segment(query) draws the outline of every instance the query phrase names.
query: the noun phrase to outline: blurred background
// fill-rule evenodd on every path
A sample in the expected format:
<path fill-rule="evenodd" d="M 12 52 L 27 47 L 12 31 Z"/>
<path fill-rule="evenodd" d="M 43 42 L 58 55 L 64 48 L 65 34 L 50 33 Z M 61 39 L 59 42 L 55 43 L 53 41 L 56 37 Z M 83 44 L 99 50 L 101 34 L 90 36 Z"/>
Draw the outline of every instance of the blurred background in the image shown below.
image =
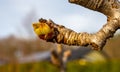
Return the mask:
<path fill-rule="evenodd" d="M 50 56 L 50 49 L 53 49 L 57 47 L 56 44 L 52 43 L 46 42 L 38 38 L 33 31 L 32 24 L 32 23 L 37 22 L 39 18 L 51 19 L 56 23 L 66 26 L 68 28 L 72 29 L 77 32 L 83 32 L 94 33 L 98 31 L 106 22 L 106 17 L 102 14 L 95 11 L 92 11 L 80 6 L 74 4 L 70 4 L 67 0 L 0 0 L 0 72 L 51 72 L 55 72 L 59 71 L 55 66 L 51 64 L 47 61 L 44 61 L 44 59 L 48 59 Z M 81 72 L 79 71 L 87 72 L 84 68 L 88 68 L 89 71 L 93 72 L 97 70 L 101 72 L 108 72 L 109 68 L 112 68 L 111 72 L 119 72 L 120 62 L 119 63 L 120 55 L 120 35 L 118 30 L 113 38 L 109 39 L 102 52 L 95 52 L 91 50 L 81 50 L 80 53 L 81 55 L 79 56 L 79 52 L 73 52 L 73 57 L 77 57 L 77 60 L 73 60 L 69 62 L 68 62 L 67 66 L 68 68 L 68 72 Z M 96 61 L 99 56 L 98 60 L 103 60 L 108 62 L 104 63 L 97 63 L 95 64 L 91 62 L 97 62 L 93 60 L 95 59 Z M 77 46 L 71 46 L 63 45 L 64 48 L 73 48 L 71 47 L 80 48 Z M 103 70 L 99 69 L 102 67 Z M 81 54 L 81 52 L 85 53 Z"/>

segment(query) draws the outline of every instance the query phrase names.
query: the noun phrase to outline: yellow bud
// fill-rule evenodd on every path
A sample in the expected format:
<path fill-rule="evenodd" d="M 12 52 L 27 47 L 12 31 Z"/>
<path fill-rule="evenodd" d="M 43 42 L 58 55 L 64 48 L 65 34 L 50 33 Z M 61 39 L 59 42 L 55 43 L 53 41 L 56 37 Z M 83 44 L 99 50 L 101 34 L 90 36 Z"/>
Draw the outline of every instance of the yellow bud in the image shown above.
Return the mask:
<path fill-rule="evenodd" d="M 37 22 L 39 23 L 33 23 L 34 32 L 38 35 L 42 35 L 50 33 L 51 31 L 50 27 L 45 23 L 41 23 Z"/>

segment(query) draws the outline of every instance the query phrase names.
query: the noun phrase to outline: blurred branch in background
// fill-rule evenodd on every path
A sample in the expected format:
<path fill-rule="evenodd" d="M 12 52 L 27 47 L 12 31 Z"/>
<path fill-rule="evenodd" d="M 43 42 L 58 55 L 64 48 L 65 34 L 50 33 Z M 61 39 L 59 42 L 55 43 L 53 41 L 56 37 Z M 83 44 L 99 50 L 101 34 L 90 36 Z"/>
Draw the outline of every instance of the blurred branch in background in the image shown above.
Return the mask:
<path fill-rule="evenodd" d="M 56 45 L 52 43 L 47 42 L 47 44 L 45 41 L 38 39 L 33 40 L 25 39 L 19 39 L 13 36 L 11 36 L 9 37 L 4 39 L 0 39 L 0 63 L 3 64 L 11 64 L 9 63 L 13 64 L 18 62 L 18 60 L 23 61 L 24 64 L 25 59 L 26 61 L 25 64 L 30 62 L 34 63 L 40 61 L 38 60 L 43 61 L 41 60 L 46 61 L 46 59 L 50 59 L 50 49 L 55 49 L 56 47 Z M 79 58 L 77 59 L 82 58 L 82 60 L 78 60 L 79 64 L 82 64 L 83 65 L 90 61 L 91 63 L 91 59 L 95 56 L 91 56 L 91 54 L 89 54 L 91 57 L 87 56 L 87 52 L 89 53 L 89 50 L 92 50 L 88 48 L 86 49 L 87 51 L 85 52 L 84 53 L 85 48 L 82 50 L 81 48 L 77 49 L 77 46 L 72 46 L 63 45 L 63 48 L 65 48 L 65 52 L 66 51 L 70 49 L 74 49 L 72 48 L 74 47 L 75 50 L 73 50 L 71 55 L 73 55 L 69 57 L 71 58 L 68 57 L 68 62 L 70 59 L 70 61 L 75 59 L 77 58 Z M 120 48 L 119 47 L 120 35 L 116 35 L 113 39 L 109 40 L 109 41 L 106 45 L 104 49 L 104 52 L 108 54 L 107 55 L 111 58 L 109 59 L 120 59 L 120 51 L 119 53 Z M 84 56 L 83 54 L 83 57 L 81 53 L 83 53 L 86 55 Z M 96 54 L 93 55 L 97 56 L 96 58 L 93 59 L 96 59 L 98 57 Z M 29 61 L 26 60 L 27 59 L 29 59 Z M 93 61 L 95 62 L 97 61 Z M 28 72 L 28 69 L 27 70 Z"/>
<path fill-rule="evenodd" d="M 32 9 L 26 14 L 22 20 L 20 25 L 16 26 L 17 36 L 17 37 L 21 38 L 34 39 L 36 38 L 35 34 L 34 34 L 32 26 L 32 22 L 34 22 L 37 18 L 37 14 L 35 9 L 34 8 Z"/>
<path fill-rule="evenodd" d="M 33 8 L 26 16 L 23 20 L 23 21 L 22 25 L 24 30 L 25 30 L 27 35 L 29 36 L 27 37 L 35 37 L 35 35 L 33 31 L 33 29 L 31 24 L 34 20 L 35 22 L 35 19 L 37 15 L 37 14 Z"/>

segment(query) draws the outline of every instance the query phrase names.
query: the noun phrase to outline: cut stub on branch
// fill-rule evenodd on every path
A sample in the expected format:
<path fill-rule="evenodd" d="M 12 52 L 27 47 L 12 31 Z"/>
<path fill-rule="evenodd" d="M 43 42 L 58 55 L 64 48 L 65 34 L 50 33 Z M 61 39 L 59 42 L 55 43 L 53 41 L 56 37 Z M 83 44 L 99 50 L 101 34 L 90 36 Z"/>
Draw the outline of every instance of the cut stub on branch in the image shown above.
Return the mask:
<path fill-rule="evenodd" d="M 34 31 L 38 36 L 39 38 L 45 40 L 49 42 L 54 42 L 61 43 L 69 45 L 85 46 L 92 45 L 92 48 L 96 50 L 101 50 L 104 44 L 101 44 L 106 42 L 102 42 L 102 40 L 97 37 L 93 34 L 89 34 L 85 32 L 81 33 L 78 33 L 70 29 L 64 27 L 64 26 L 56 24 L 51 20 L 46 20 L 41 18 L 39 21 L 40 22 L 34 23 L 33 24 Z M 96 40 L 98 39 L 99 39 L 97 43 Z"/>

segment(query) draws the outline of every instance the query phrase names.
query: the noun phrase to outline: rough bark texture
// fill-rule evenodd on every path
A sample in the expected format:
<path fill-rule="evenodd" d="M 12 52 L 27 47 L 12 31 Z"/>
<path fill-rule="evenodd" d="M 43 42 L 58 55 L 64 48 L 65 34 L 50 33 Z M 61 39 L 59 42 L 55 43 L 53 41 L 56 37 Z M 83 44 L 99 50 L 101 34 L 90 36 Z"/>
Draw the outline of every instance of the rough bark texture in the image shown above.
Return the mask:
<path fill-rule="evenodd" d="M 87 32 L 79 33 L 78 33 L 63 26 L 56 24 L 52 21 L 50 20 L 46 20 L 44 19 L 40 20 L 40 23 L 44 22 L 45 23 L 49 25 L 52 31 L 52 36 L 47 37 L 46 35 L 44 39 L 45 40 L 51 42 L 63 43 L 64 44 L 71 45 L 75 45 L 84 46 L 91 45 L 93 49 L 97 50 L 101 50 L 105 44 L 108 38 L 113 37 L 113 36 L 116 31 L 116 30 L 120 28 L 120 4 L 118 0 L 69 0 L 69 2 L 75 4 L 80 5 L 92 10 L 100 12 L 107 16 L 107 23 L 97 32 L 93 34 L 85 33 Z"/>
<path fill-rule="evenodd" d="M 103 28 L 98 31 L 98 32 L 94 34 L 90 37 L 91 41 L 91 43 L 95 45 L 96 46 L 98 46 L 96 47 L 102 49 L 105 44 L 107 39 L 111 37 L 113 37 L 113 36 L 116 31 L 120 26 L 120 22 L 119 24 L 120 18 L 120 4 L 118 0 L 69 0 L 69 2 L 84 6 L 85 7 L 89 9 L 97 11 L 102 13 L 107 16 L 107 22 L 103 27 Z"/>

